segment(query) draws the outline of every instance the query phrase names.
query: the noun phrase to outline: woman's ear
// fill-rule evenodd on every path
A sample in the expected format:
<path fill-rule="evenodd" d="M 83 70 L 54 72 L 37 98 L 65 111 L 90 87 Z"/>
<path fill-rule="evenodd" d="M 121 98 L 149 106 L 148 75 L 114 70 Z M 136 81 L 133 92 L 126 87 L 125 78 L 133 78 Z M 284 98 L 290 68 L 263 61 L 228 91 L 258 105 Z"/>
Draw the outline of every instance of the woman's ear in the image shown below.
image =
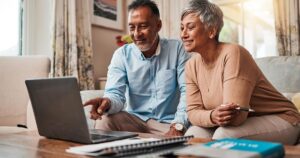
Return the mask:
<path fill-rule="evenodd" d="M 214 39 L 217 33 L 217 32 L 216 28 L 210 28 L 209 31 L 209 37 L 210 39 Z"/>

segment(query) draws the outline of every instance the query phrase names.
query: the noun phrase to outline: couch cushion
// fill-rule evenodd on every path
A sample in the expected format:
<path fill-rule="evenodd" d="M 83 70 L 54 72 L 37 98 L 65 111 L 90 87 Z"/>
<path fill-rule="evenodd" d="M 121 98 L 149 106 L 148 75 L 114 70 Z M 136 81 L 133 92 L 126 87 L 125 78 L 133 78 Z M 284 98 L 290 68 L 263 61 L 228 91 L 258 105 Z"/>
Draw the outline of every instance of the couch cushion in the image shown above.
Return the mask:
<path fill-rule="evenodd" d="M 257 64 L 265 75 L 268 80 L 281 92 L 295 93 L 300 92 L 300 57 L 298 56 L 278 56 L 274 57 L 267 57 L 255 59 L 255 60 Z"/>

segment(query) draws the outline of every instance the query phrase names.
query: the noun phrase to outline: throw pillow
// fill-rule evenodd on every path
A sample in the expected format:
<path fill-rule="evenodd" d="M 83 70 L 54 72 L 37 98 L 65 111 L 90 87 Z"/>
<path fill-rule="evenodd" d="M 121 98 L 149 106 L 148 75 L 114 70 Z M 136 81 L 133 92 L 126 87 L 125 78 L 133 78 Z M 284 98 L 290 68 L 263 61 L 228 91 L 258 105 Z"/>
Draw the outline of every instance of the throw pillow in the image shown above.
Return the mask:
<path fill-rule="evenodd" d="M 288 100 L 292 101 L 292 97 L 296 94 L 298 93 L 282 93 L 282 95 L 286 97 Z"/>
<path fill-rule="evenodd" d="M 292 102 L 294 103 L 298 110 L 299 112 L 300 110 L 300 93 L 296 93 L 292 98 Z"/>

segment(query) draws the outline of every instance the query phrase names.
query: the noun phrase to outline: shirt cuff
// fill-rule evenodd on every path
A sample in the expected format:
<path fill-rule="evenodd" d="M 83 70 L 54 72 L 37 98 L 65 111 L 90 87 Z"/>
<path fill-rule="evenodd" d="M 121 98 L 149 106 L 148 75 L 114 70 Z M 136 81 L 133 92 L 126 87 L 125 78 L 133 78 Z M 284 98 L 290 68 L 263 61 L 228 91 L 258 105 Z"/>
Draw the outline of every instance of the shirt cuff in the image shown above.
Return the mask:
<path fill-rule="evenodd" d="M 108 114 L 114 114 L 120 112 L 123 108 L 123 107 L 122 103 L 121 103 L 112 97 L 113 96 L 108 95 L 104 95 L 104 97 L 109 98 L 110 102 L 111 103 L 110 108 L 107 113 Z"/>

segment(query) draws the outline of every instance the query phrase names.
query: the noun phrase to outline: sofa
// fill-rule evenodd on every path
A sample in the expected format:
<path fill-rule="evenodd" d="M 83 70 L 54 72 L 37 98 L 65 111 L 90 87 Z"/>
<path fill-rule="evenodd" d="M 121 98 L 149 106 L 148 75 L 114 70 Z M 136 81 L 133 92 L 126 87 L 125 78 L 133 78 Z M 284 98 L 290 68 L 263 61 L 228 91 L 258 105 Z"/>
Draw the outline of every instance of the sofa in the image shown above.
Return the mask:
<path fill-rule="evenodd" d="M 299 112 L 300 110 L 300 56 L 276 56 L 272 57 L 266 57 L 254 59 L 268 80 L 272 83 L 274 87 L 286 97 L 293 102 L 298 109 Z M 298 145 L 300 145 L 300 132 L 299 134 Z"/>
<path fill-rule="evenodd" d="M 44 78 L 49 76 L 50 70 L 50 59 L 45 56 L 0 56 L 0 75 L 1 73 L 0 80 L 0 134 L 17 132 L 29 130 L 25 128 L 28 124 L 33 124 L 31 118 L 27 115 L 29 98 L 24 80 L 28 79 L 37 78 Z M 26 118 L 29 117 L 29 119 Z"/>

